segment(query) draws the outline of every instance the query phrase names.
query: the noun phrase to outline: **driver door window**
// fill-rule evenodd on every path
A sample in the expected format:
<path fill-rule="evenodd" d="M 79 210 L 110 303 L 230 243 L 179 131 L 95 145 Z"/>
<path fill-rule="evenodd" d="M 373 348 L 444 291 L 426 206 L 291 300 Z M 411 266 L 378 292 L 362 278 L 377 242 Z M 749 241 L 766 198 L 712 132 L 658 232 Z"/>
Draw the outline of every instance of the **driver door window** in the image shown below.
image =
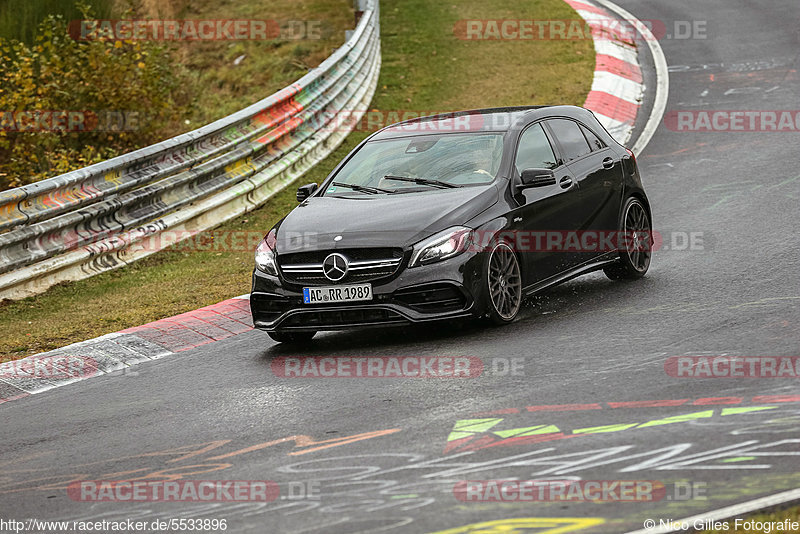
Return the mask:
<path fill-rule="evenodd" d="M 552 169 L 557 168 L 557 161 L 549 141 L 540 123 L 536 123 L 527 128 L 521 135 L 515 161 L 515 166 L 518 174 L 527 169 L 537 168 Z"/>

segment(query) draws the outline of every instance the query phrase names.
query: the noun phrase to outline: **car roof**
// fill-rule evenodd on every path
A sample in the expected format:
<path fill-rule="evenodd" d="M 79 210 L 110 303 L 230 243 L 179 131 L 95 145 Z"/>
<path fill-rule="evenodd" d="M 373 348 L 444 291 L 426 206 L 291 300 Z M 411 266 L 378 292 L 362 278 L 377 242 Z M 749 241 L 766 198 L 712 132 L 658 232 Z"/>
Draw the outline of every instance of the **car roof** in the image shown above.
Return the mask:
<path fill-rule="evenodd" d="M 521 106 L 501 107 L 459 111 L 414 118 L 387 126 L 371 136 L 371 140 L 440 133 L 467 132 L 498 132 L 503 133 L 522 127 L 535 120 L 550 116 L 564 116 L 580 118 L 589 111 L 576 106 L 558 105 L 560 106 Z"/>

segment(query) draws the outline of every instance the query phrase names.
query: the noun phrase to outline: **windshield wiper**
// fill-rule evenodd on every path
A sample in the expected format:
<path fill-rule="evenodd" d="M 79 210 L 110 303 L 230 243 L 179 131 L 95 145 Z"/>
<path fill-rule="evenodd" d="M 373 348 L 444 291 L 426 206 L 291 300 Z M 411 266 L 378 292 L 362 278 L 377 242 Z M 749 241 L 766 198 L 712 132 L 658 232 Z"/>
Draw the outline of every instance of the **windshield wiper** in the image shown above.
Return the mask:
<path fill-rule="evenodd" d="M 433 186 L 435 187 L 450 188 L 454 188 L 463 187 L 460 185 L 454 184 L 438 180 L 422 178 L 417 178 L 405 177 L 390 175 L 386 175 L 383 179 L 390 180 L 394 180 L 398 181 L 411 182 L 416 184 Z"/>
<path fill-rule="evenodd" d="M 331 185 L 335 186 L 348 188 L 358 192 L 362 192 L 370 194 L 389 193 L 394 193 L 395 191 L 387 189 L 351 184 L 336 182 L 332 182 Z"/>

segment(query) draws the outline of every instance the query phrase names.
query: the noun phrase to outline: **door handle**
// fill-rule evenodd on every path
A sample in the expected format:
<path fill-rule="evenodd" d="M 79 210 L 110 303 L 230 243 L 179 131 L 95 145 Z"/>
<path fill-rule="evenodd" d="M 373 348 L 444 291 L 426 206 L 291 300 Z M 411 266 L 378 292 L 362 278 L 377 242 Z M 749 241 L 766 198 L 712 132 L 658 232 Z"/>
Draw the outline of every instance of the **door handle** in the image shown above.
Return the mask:
<path fill-rule="evenodd" d="M 607 169 L 611 169 L 614 165 L 614 160 L 610 157 L 606 157 L 608 158 L 603 159 L 602 163 L 604 168 Z"/>
<path fill-rule="evenodd" d="M 573 179 L 568 176 L 564 176 L 566 177 L 561 178 L 559 182 L 560 187 L 563 189 L 567 189 L 571 187 L 573 183 Z"/>

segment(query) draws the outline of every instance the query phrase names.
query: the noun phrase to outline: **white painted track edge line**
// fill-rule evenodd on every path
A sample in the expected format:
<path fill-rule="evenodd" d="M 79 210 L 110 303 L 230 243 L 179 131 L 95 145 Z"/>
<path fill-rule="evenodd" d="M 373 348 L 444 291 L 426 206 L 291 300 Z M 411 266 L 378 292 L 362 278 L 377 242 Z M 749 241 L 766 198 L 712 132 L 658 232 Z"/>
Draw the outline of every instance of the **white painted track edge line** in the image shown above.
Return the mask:
<path fill-rule="evenodd" d="M 791 502 L 796 500 L 800 500 L 800 488 L 767 496 L 703 513 L 680 520 L 674 522 L 675 527 L 660 527 L 648 529 L 642 529 L 628 532 L 627 534 L 658 534 L 675 532 L 684 530 L 678 526 L 684 523 L 688 523 L 691 529 L 696 521 L 717 521 L 745 514 L 766 508 Z"/>
<path fill-rule="evenodd" d="M 651 52 L 656 70 L 656 93 L 652 110 L 643 130 L 632 149 L 637 156 L 645 149 L 660 124 L 665 111 L 669 92 L 669 77 L 666 59 L 662 49 L 658 41 L 647 26 L 629 12 L 609 0 L 594 0 L 599 4 L 614 12 L 623 18 L 633 21 L 637 29 L 644 38 Z"/>

